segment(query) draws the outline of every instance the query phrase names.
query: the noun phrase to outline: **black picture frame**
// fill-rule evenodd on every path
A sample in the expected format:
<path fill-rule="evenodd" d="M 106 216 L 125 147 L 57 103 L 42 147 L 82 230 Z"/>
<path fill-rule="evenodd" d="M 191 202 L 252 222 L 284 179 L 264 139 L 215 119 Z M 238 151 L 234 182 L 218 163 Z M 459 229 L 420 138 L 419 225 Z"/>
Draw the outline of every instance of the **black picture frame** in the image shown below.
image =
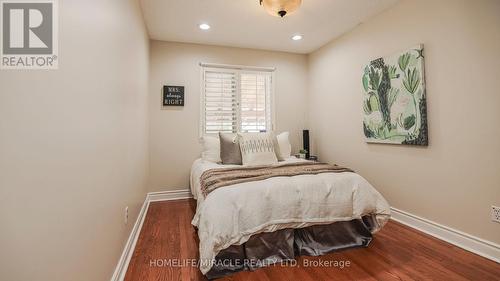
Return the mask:
<path fill-rule="evenodd" d="M 184 106 L 184 86 L 174 86 L 164 85 L 163 88 L 162 102 L 163 106 Z"/>

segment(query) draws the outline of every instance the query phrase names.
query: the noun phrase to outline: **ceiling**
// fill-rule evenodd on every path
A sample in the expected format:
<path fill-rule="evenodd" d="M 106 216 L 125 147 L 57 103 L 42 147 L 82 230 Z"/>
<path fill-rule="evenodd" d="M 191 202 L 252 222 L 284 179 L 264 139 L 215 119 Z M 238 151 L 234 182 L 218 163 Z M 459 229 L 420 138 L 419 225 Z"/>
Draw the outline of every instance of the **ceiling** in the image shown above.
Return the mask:
<path fill-rule="evenodd" d="M 303 0 L 302 6 L 294 13 L 281 18 L 269 15 L 259 4 L 259 0 L 141 0 L 144 15 L 150 38 L 157 40 L 250 48 L 283 51 L 298 53 L 309 53 L 315 50 L 377 14 L 395 5 L 400 0 Z M 211 29 L 204 31 L 197 28 L 200 23 L 206 23 L 210 25 Z M 304 35 L 301 41 L 294 41 L 290 38 L 296 34 Z"/>

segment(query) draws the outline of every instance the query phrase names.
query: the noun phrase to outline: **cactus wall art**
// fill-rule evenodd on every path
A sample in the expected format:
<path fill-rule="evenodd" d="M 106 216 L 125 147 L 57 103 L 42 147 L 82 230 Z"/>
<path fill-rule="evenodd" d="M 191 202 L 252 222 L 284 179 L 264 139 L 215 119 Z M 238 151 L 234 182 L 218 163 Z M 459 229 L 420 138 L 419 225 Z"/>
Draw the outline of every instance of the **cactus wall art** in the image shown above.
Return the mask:
<path fill-rule="evenodd" d="M 375 59 L 365 66 L 362 78 L 363 92 L 363 109 L 364 113 L 363 128 L 367 142 L 428 146 L 426 96 L 424 74 L 424 62 L 423 45 L 418 45 L 403 52 L 387 57 Z"/>

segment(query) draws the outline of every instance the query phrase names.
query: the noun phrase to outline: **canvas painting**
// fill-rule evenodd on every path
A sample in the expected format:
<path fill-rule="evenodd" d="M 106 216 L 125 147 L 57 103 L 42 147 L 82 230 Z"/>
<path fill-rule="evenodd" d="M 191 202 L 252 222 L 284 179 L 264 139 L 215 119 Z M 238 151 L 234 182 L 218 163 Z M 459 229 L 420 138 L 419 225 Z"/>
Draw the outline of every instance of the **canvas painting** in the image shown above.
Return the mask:
<path fill-rule="evenodd" d="M 364 112 L 363 125 L 364 132 L 367 142 L 415 145 L 428 145 L 426 97 L 424 74 L 424 62 L 423 45 L 419 45 L 391 56 L 375 59 L 365 66 L 362 78 L 363 91 L 363 108 Z"/>

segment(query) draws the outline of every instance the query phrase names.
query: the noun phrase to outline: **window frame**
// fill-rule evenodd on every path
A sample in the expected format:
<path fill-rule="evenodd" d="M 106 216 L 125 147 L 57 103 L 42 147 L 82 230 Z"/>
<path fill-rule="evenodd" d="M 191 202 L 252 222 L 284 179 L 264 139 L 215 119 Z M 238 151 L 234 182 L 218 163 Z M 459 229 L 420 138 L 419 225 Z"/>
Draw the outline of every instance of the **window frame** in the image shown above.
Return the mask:
<path fill-rule="evenodd" d="M 242 123 L 241 112 L 241 74 L 254 74 L 271 73 L 271 84 L 269 96 L 269 100 L 270 104 L 269 108 L 271 112 L 269 122 L 270 128 L 266 131 L 270 132 L 275 130 L 276 126 L 275 94 L 276 92 L 276 68 L 272 67 L 264 67 L 242 66 L 236 65 L 214 64 L 200 63 L 200 89 L 199 132 L 199 137 L 208 136 L 214 136 L 215 134 L 209 133 L 205 133 L 205 126 L 206 122 L 205 113 L 206 110 L 205 105 L 205 72 L 208 71 L 224 72 L 229 73 L 236 73 L 236 79 L 237 83 L 236 92 L 236 100 L 237 104 L 236 109 L 236 124 L 237 132 L 241 132 Z"/>

